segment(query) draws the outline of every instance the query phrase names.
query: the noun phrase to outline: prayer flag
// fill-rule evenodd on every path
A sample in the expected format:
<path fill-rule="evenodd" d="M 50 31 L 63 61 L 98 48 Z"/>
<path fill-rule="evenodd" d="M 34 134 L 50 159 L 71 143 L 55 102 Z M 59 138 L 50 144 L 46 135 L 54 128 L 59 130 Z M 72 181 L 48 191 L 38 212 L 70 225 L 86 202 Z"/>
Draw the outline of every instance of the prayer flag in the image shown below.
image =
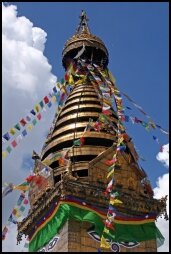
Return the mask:
<path fill-rule="evenodd" d="M 31 124 L 30 123 L 27 127 L 29 131 L 30 130 L 31 131 L 33 129 L 33 125 Z"/>
<path fill-rule="evenodd" d="M 33 119 L 32 124 L 35 126 L 37 124 L 37 120 L 35 119 Z"/>
<path fill-rule="evenodd" d="M 6 141 L 2 136 L 2 143 L 3 145 Z"/>
<path fill-rule="evenodd" d="M 109 242 L 107 242 L 105 238 L 104 238 L 102 234 L 100 245 L 101 248 L 110 248 L 110 246 Z"/>
<path fill-rule="evenodd" d="M 4 187 L 2 193 L 2 197 L 4 197 L 13 191 L 13 184 L 12 183 L 8 183 L 7 186 Z"/>
<path fill-rule="evenodd" d="M 126 106 L 127 109 L 132 110 L 130 107 Z"/>
<path fill-rule="evenodd" d="M 8 231 L 8 228 L 5 226 L 2 232 L 2 240 L 5 240 L 6 235 Z"/>
<path fill-rule="evenodd" d="M 48 107 L 50 108 L 52 105 L 51 101 L 48 102 Z"/>
<path fill-rule="evenodd" d="M 111 199 L 112 198 L 114 198 L 120 195 L 119 194 L 118 192 L 113 192 L 113 190 L 110 194 Z"/>
<path fill-rule="evenodd" d="M 28 203 L 28 199 L 25 198 L 23 202 L 24 205 L 27 205 Z"/>
<path fill-rule="evenodd" d="M 51 102 L 54 103 L 57 101 L 56 96 L 54 96 L 51 98 Z"/>
<path fill-rule="evenodd" d="M 50 165 L 52 161 L 50 160 L 52 159 L 46 159 L 41 162 L 45 164 L 48 166 Z"/>
<path fill-rule="evenodd" d="M 40 120 L 41 120 L 42 117 L 40 112 L 38 115 L 37 113 L 37 119 Z"/>
<path fill-rule="evenodd" d="M 114 168 L 108 173 L 107 178 L 109 178 L 114 172 Z"/>
<path fill-rule="evenodd" d="M 110 192 L 111 191 L 113 187 L 114 179 L 112 179 L 108 184 L 107 188 L 106 189 L 107 192 Z"/>
<path fill-rule="evenodd" d="M 112 222 L 107 219 L 106 218 L 105 225 L 107 228 L 113 228 Z"/>
<path fill-rule="evenodd" d="M 8 132 L 4 134 L 3 137 L 5 139 L 8 141 L 10 138 L 10 136 Z"/>
<path fill-rule="evenodd" d="M 126 146 L 119 146 L 118 148 L 117 146 L 117 151 L 125 151 L 126 150 Z"/>
<path fill-rule="evenodd" d="M 28 182 L 24 182 L 21 184 L 13 187 L 14 191 L 15 190 L 28 191 L 29 189 L 29 183 Z"/>
<path fill-rule="evenodd" d="M 81 146 L 83 146 L 85 142 L 85 138 L 83 137 L 80 138 Z"/>
<path fill-rule="evenodd" d="M 115 199 L 111 198 L 110 199 L 110 203 L 111 205 L 122 204 L 123 202 L 119 200 L 114 198 Z"/>
<path fill-rule="evenodd" d="M 43 100 L 44 100 L 44 101 L 46 105 L 49 101 L 48 97 L 46 95 Z"/>
<path fill-rule="evenodd" d="M 24 127 L 27 123 L 23 118 L 20 120 L 21 125 Z"/>
<path fill-rule="evenodd" d="M 73 145 L 78 146 L 82 145 L 81 144 L 81 143 L 80 139 L 75 140 L 73 141 Z"/>
<path fill-rule="evenodd" d="M 12 150 L 12 149 L 9 145 L 6 149 L 6 150 L 9 154 Z"/>
<path fill-rule="evenodd" d="M 55 87 L 53 87 L 53 92 L 56 93 L 57 93 L 57 88 Z"/>
<path fill-rule="evenodd" d="M 31 121 L 30 115 L 29 117 L 27 114 L 26 119 L 28 122 Z"/>
<path fill-rule="evenodd" d="M 26 196 L 22 194 L 24 193 L 22 193 L 19 198 L 17 202 L 17 205 L 20 206 L 25 197 Z"/>
<path fill-rule="evenodd" d="M 112 164 L 108 169 L 107 167 L 108 172 L 109 172 L 113 169 L 114 169 L 115 164 Z"/>
<path fill-rule="evenodd" d="M 17 224 L 17 221 L 13 218 L 12 214 L 11 214 L 8 220 L 8 221 L 13 223 L 16 224 Z"/>
<path fill-rule="evenodd" d="M 103 232 L 108 234 L 109 232 L 109 228 L 108 230 L 105 226 Z"/>
<path fill-rule="evenodd" d="M 110 160 L 106 160 L 105 163 L 109 166 L 110 166 L 116 162 L 116 158 L 114 158 Z"/>
<path fill-rule="evenodd" d="M 16 141 L 19 145 L 19 143 L 22 139 L 22 135 L 20 133 L 20 135 L 16 137 Z"/>
<path fill-rule="evenodd" d="M 39 110 L 39 105 L 35 105 L 35 110 L 38 114 Z"/>
<path fill-rule="evenodd" d="M 22 132 L 23 137 L 27 135 L 27 132 L 25 128 Z"/>
<path fill-rule="evenodd" d="M 43 108 L 44 106 L 44 104 L 42 100 L 39 102 L 40 107 Z"/>
<path fill-rule="evenodd" d="M 31 113 L 34 115 L 36 115 L 36 113 L 33 108 L 30 112 Z"/>
<path fill-rule="evenodd" d="M 7 154 L 7 152 L 6 151 L 2 151 L 2 158 L 6 158 Z"/>
<path fill-rule="evenodd" d="M 109 208 L 108 209 L 109 213 L 113 213 L 115 210 L 116 212 L 116 208 L 114 207 L 110 204 L 109 203 Z"/>
<path fill-rule="evenodd" d="M 21 206 L 19 210 L 22 212 L 24 212 L 25 208 L 24 206 Z"/>
<path fill-rule="evenodd" d="M 9 134 L 10 133 L 13 135 L 15 135 L 16 131 L 14 128 L 12 128 L 9 130 Z"/>
<path fill-rule="evenodd" d="M 14 139 L 11 143 L 11 145 L 15 148 L 17 145 L 16 139 L 15 141 Z"/>
<path fill-rule="evenodd" d="M 129 122 L 129 116 L 127 115 L 125 115 L 125 122 Z"/>

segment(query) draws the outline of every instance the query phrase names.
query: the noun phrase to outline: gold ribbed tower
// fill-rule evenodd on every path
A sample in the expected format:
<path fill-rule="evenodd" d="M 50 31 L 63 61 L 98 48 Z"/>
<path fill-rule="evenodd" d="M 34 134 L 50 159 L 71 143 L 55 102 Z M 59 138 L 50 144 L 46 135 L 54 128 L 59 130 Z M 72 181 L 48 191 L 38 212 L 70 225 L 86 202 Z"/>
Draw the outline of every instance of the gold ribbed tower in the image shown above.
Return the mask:
<path fill-rule="evenodd" d="M 45 188 L 41 189 L 32 184 L 29 192 L 30 210 L 28 215 L 18 226 L 19 235 L 18 240 L 22 234 L 37 238 L 34 245 L 40 247 L 35 251 L 46 252 L 96 252 L 100 247 L 100 236 L 96 234 L 89 220 L 84 217 L 83 221 L 78 220 L 83 213 L 82 206 L 84 206 L 86 211 L 90 207 L 104 210 L 103 222 L 109 204 L 109 200 L 104 193 L 107 185 L 109 181 L 106 177 L 108 173 L 107 170 L 106 160 L 111 160 L 116 149 L 116 133 L 118 118 L 117 113 L 110 107 L 112 113 L 110 117 L 111 122 L 104 126 L 99 131 L 93 128 L 89 131 L 84 130 L 92 120 L 93 124 L 99 119 L 103 106 L 97 91 L 97 87 L 86 72 L 84 65 L 80 65 L 80 60 L 84 63 L 100 66 L 102 71 L 106 69 L 109 61 L 108 51 L 101 39 L 91 33 L 88 24 L 88 19 L 86 14 L 83 10 L 80 17 L 80 22 L 75 34 L 66 42 L 62 54 L 62 62 L 66 72 L 67 72 L 71 60 L 84 78 L 82 78 L 78 75 L 73 76 L 73 83 L 69 94 L 60 112 L 55 114 L 53 125 L 44 145 L 40 156 L 34 153 L 35 167 L 42 161 L 46 161 L 51 158 L 63 153 L 66 151 L 68 161 L 67 165 L 62 165 L 58 159 L 52 161 L 48 164 L 52 171 L 49 183 Z M 145 172 L 137 163 L 138 157 L 130 137 L 126 134 L 124 142 L 127 150 L 118 152 L 118 159 L 115 168 L 115 182 L 114 187 L 119 193 L 119 198 L 123 203 L 117 205 L 117 211 L 124 216 L 129 216 L 132 218 L 138 216 L 144 216 L 146 219 L 150 213 L 154 213 L 156 217 L 165 211 L 165 205 L 166 199 L 158 200 L 154 199 L 152 190 L 149 182 L 143 180 L 148 178 Z M 53 205 L 57 204 L 60 199 L 62 203 L 68 202 L 71 206 L 75 201 L 77 205 L 78 218 L 71 215 L 64 224 L 55 231 L 57 221 L 49 222 L 47 230 L 44 235 L 39 235 L 46 226 L 43 222 L 52 217 Z M 111 248 L 106 251 L 114 252 L 118 251 L 125 252 L 157 252 L 156 238 L 140 242 L 134 241 L 130 242 L 125 240 L 111 242 Z M 79 146 L 73 146 L 73 142 L 81 138 L 84 138 L 84 144 Z M 59 219 L 63 221 L 63 216 Z M 47 237 L 50 233 L 51 237 Z"/>

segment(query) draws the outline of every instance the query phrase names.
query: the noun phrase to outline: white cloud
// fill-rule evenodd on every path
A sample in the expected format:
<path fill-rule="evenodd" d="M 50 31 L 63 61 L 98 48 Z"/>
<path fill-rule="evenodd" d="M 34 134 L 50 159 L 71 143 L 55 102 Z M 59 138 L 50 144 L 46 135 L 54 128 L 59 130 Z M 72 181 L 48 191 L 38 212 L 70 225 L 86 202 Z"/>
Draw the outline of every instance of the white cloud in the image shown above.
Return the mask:
<path fill-rule="evenodd" d="M 157 187 L 153 189 L 154 193 L 154 197 L 158 199 L 165 196 L 165 195 L 169 195 L 169 175 L 168 173 L 158 178 L 157 185 Z M 156 224 L 159 229 L 165 238 L 165 241 L 163 245 L 159 248 L 158 247 L 158 252 L 169 252 L 169 221 L 164 220 L 164 218 L 158 218 L 157 222 Z M 169 199 L 167 199 L 167 212 L 169 215 Z"/>
<path fill-rule="evenodd" d="M 12 5 L 5 7 L 2 3 L 2 45 L 3 49 L 2 53 L 3 69 L 3 91 L 7 92 L 6 91 L 10 88 L 14 88 L 26 93 L 30 96 L 36 93 L 38 89 L 42 89 L 46 92 L 56 82 L 56 78 L 51 72 L 51 67 L 48 62 L 47 58 L 43 55 L 44 45 L 46 41 L 46 32 L 41 29 L 37 27 L 33 27 L 33 23 L 29 21 L 26 17 L 17 17 L 17 10 L 16 6 Z"/>
<path fill-rule="evenodd" d="M 163 145 L 163 152 L 159 152 L 156 157 L 158 161 L 159 160 L 162 164 L 163 162 L 164 166 L 169 167 L 169 144 L 165 144 L 167 145 Z"/>
<path fill-rule="evenodd" d="M 51 70 L 52 68 L 43 52 L 45 45 L 47 33 L 40 28 L 34 27 L 32 22 L 25 17 L 17 17 L 17 7 L 13 5 L 6 5 L 2 4 L 2 85 L 3 94 L 2 99 L 2 127 L 3 133 L 7 131 L 17 123 L 21 118 L 26 116 L 34 106 L 35 104 L 40 102 L 44 96 L 45 96 L 51 91 L 57 80 L 56 76 L 52 74 Z M 55 112 L 55 103 L 52 107 L 42 114 L 42 119 L 33 129 L 10 154 L 3 161 L 2 181 L 17 184 L 22 183 L 29 173 L 24 166 L 23 160 L 30 155 L 30 159 L 34 148 L 36 152 L 40 153 L 42 147 L 45 140 L 45 133 L 47 133 L 50 128 Z M 14 191 L 2 199 L 2 215 L 3 225 L 5 225 L 11 213 L 13 208 L 16 204 L 20 193 L 19 191 Z M 7 235 L 6 240 L 3 241 L 3 251 L 8 252 L 20 252 L 24 243 L 16 245 L 16 227 L 14 224 Z M 2 148 L 5 149 L 6 145 Z"/>

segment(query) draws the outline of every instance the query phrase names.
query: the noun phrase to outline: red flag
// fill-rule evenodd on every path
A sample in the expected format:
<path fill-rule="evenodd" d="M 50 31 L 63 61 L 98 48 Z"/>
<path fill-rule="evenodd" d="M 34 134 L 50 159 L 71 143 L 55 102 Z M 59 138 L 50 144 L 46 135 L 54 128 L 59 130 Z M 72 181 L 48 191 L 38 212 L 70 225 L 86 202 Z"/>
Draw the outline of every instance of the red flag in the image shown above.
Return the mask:
<path fill-rule="evenodd" d="M 31 182 L 34 178 L 36 176 L 31 175 L 27 177 L 26 180 L 27 182 Z"/>
<path fill-rule="evenodd" d="M 44 101 L 46 105 L 49 101 L 48 97 L 46 95 L 43 100 L 44 100 Z"/>
<path fill-rule="evenodd" d="M 102 110 L 102 113 L 106 115 L 111 115 L 113 113 L 109 110 Z"/>
<path fill-rule="evenodd" d="M 24 199 L 23 204 L 27 205 L 28 203 L 28 199 Z"/>
<path fill-rule="evenodd" d="M 113 228 L 113 227 L 112 223 L 108 220 L 105 221 L 105 226 L 108 228 Z"/>
<path fill-rule="evenodd" d="M 68 81 L 69 77 L 68 73 L 66 73 L 65 76 L 65 80 Z"/>
<path fill-rule="evenodd" d="M 14 139 L 11 143 L 11 145 L 15 148 L 17 145 L 17 143 Z"/>
<path fill-rule="evenodd" d="M 83 146 L 85 142 L 85 138 L 81 137 L 80 139 L 81 143 L 81 146 Z"/>
<path fill-rule="evenodd" d="M 24 126 L 28 123 L 23 119 L 21 119 L 20 122 L 22 126 Z"/>
<path fill-rule="evenodd" d="M 109 166 L 110 166 L 116 162 L 116 158 L 111 159 L 113 160 L 106 160 L 105 163 Z"/>
<path fill-rule="evenodd" d="M 37 115 L 38 120 L 41 120 L 41 116 L 42 118 L 41 113 L 40 113 L 38 114 Z"/>

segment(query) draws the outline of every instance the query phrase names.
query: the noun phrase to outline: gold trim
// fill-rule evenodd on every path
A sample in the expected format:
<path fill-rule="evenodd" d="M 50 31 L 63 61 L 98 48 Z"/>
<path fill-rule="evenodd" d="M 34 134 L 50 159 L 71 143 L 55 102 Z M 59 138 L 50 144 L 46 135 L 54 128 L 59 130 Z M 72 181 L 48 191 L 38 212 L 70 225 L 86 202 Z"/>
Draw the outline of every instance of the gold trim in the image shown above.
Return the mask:
<path fill-rule="evenodd" d="M 96 98 L 93 98 L 89 97 L 91 98 L 87 97 L 89 98 L 85 97 L 87 98 L 83 97 L 79 97 L 81 98 L 73 99 L 71 101 L 67 102 L 66 103 L 64 107 L 63 108 L 64 111 L 65 107 L 66 107 L 71 104 L 81 102 L 85 102 L 86 104 L 86 101 L 91 101 L 95 102 L 93 101 L 99 102 L 100 105 L 100 99 Z"/>
<path fill-rule="evenodd" d="M 88 123 L 88 121 L 86 122 L 77 122 L 76 124 L 74 123 L 66 125 L 68 126 L 63 126 L 57 130 L 53 133 L 52 137 L 54 137 L 59 134 L 67 130 L 73 130 L 71 129 L 75 130 L 75 128 L 84 127 L 86 127 Z"/>
<path fill-rule="evenodd" d="M 90 96 L 91 95 L 95 95 L 98 99 L 98 96 L 96 92 L 95 91 L 89 92 L 83 91 L 82 89 L 82 91 L 75 93 L 69 96 L 66 102 L 67 104 L 67 101 L 74 98 L 80 96 L 78 97 L 82 97 L 81 98 L 87 95 Z"/>
<path fill-rule="evenodd" d="M 65 114 L 71 111 L 76 109 L 87 108 L 88 109 L 89 107 L 91 111 L 93 108 L 103 109 L 102 108 L 100 105 L 91 104 L 87 103 L 88 104 L 84 104 L 80 105 L 81 104 L 72 107 L 72 108 L 67 109 L 62 111 L 60 115 L 58 116 L 60 117 Z"/>
<path fill-rule="evenodd" d="M 94 85 L 93 87 L 92 83 L 88 83 L 87 81 L 86 85 L 84 84 L 79 84 L 76 86 L 74 88 L 72 92 L 76 91 L 80 89 L 84 90 L 84 89 L 88 88 L 86 89 L 93 88 L 94 90 Z"/>
<path fill-rule="evenodd" d="M 88 112 L 84 112 L 78 113 L 78 118 L 81 117 L 92 117 L 92 116 L 95 117 L 99 117 L 99 113 L 95 112 L 91 112 L 92 111 Z M 72 114 L 68 116 L 64 117 L 58 121 L 55 128 L 56 128 L 62 123 L 68 120 L 69 120 L 73 119 L 77 117 L 77 113 L 73 113 L 75 114 Z M 89 116 L 90 114 L 91 116 Z"/>
<path fill-rule="evenodd" d="M 95 92 L 95 89 L 92 87 L 86 88 L 88 87 L 84 88 L 80 88 L 76 90 L 74 89 L 70 95 L 77 94 L 75 93 L 82 92 L 83 90 L 86 91 L 90 91 Z M 68 98 L 69 98 L 69 97 L 68 96 Z"/>
<path fill-rule="evenodd" d="M 74 136 L 73 133 L 71 134 L 67 134 L 62 137 L 61 137 L 56 140 L 50 142 L 45 148 L 42 152 L 42 156 L 50 149 L 55 146 L 65 141 L 69 141 L 73 140 Z M 100 132 L 90 131 L 91 132 L 86 132 L 84 135 L 85 139 L 86 137 L 89 138 L 99 138 L 113 140 L 115 139 L 115 136 L 114 135 Z M 75 134 L 75 138 L 77 139 L 81 137 L 82 137 L 83 133 L 84 132 L 76 132 Z"/>

